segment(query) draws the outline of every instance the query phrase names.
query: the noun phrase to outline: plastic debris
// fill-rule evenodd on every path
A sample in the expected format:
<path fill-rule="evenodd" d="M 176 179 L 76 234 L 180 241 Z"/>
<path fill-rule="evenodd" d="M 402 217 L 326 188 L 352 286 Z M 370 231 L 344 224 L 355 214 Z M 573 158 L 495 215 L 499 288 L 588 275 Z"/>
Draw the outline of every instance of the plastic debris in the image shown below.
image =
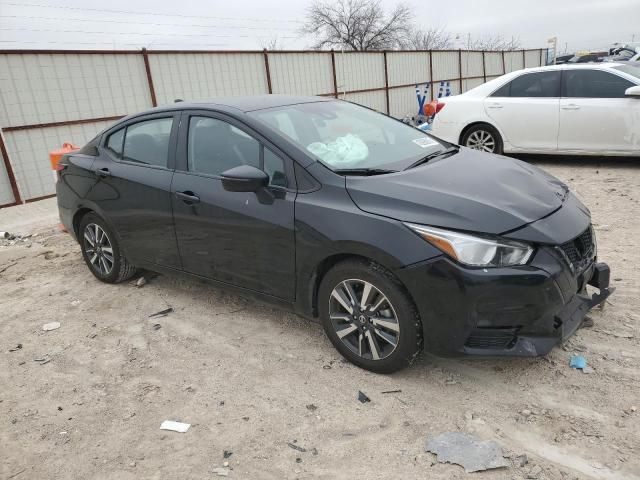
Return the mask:
<path fill-rule="evenodd" d="M 366 403 L 371 401 L 369 397 L 364 393 L 361 391 L 359 391 L 358 394 L 358 400 L 362 403 Z"/>
<path fill-rule="evenodd" d="M 188 431 L 191 425 L 189 424 L 170 420 L 166 420 L 161 423 L 160 429 L 163 430 L 176 431 L 174 432 L 184 433 Z"/>
<path fill-rule="evenodd" d="M 443 463 L 451 463 L 459 465 L 463 467 L 467 473 L 499 468 L 508 467 L 510 463 L 505 459 L 500 445 L 493 441 L 482 441 L 469 434 L 461 432 L 447 432 L 431 439 L 427 442 L 426 451 L 436 454 L 438 462 Z"/>
<path fill-rule="evenodd" d="M 173 308 L 171 307 L 170 307 L 166 309 L 155 313 L 150 315 L 149 314 L 149 318 L 157 318 L 166 316 L 170 313 L 173 312 Z"/>
<path fill-rule="evenodd" d="M 18 343 L 16 346 L 8 350 L 10 352 L 15 352 L 21 350 L 23 346 L 21 343 Z"/>
<path fill-rule="evenodd" d="M 288 442 L 287 445 L 291 448 L 300 452 L 305 452 L 308 451 L 304 448 L 294 444 L 295 443 Z"/>
<path fill-rule="evenodd" d="M 138 279 L 135 284 L 135 286 L 139 288 L 144 286 L 147 282 L 146 278 L 143 276 L 139 278 Z"/>
<path fill-rule="evenodd" d="M 344 136 L 336 138 L 333 142 L 326 143 L 318 142 L 310 143 L 306 149 L 325 162 L 332 166 L 345 166 L 345 164 L 355 164 L 367 158 L 369 151 L 366 143 L 357 136 L 352 134 L 348 134 Z"/>
<path fill-rule="evenodd" d="M 51 331 L 60 328 L 61 324 L 58 322 L 51 322 L 46 324 L 45 323 L 42 327 L 42 330 L 45 331 Z"/>
<path fill-rule="evenodd" d="M 224 477 L 228 476 L 229 472 L 229 468 L 221 467 L 217 467 L 212 470 L 212 472 L 215 474 L 219 476 L 224 476 Z"/>
<path fill-rule="evenodd" d="M 580 355 L 573 355 L 570 359 L 570 366 L 571 368 L 583 370 L 587 367 L 587 363 L 586 358 Z"/>
<path fill-rule="evenodd" d="M 41 365 L 43 365 L 50 362 L 51 360 L 50 356 L 48 355 L 44 355 L 44 356 L 36 358 L 34 358 L 34 362 L 38 363 Z"/>
<path fill-rule="evenodd" d="M 11 234 L 9 232 L 1 231 L 0 232 L 0 239 L 7 239 L 11 237 Z"/>
<path fill-rule="evenodd" d="M 393 390 L 383 391 L 380 393 L 385 394 L 400 393 L 403 391 L 400 389 L 396 389 L 398 390 Z"/>

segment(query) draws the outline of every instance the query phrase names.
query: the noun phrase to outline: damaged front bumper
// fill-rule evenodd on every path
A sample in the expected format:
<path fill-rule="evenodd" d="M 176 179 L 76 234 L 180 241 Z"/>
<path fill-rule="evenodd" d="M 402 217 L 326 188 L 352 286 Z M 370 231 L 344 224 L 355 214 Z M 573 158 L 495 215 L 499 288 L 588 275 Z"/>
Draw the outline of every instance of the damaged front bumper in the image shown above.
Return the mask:
<path fill-rule="evenodd" d="M 471 269 L 462 267 L 444 256 L 401 269 L 397 273 L 414 298 L 422 319 L 425 349 L 438 355 L 451 356 L 464 354 L 488 356 L 538 356 L 547 354 L 555 345 L 563 343 L 580 327 L 588 310 L 604 302 L 614 289 L 609 287 L 610 269 L 605 263 L 598 263 L 594 260 L 576 274 L 552 247 L 539 248 L 529 266 L 492 269 Z M 598 292 L 591 295 L 587 293 L 587 285 L 597 288 Z"/>

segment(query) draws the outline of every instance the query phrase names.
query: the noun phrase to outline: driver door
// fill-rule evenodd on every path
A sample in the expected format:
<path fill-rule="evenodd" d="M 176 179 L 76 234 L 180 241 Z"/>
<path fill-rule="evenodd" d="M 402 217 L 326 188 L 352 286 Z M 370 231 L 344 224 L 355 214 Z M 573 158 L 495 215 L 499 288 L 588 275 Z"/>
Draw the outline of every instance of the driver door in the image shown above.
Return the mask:
<path fill-rule="evenodd" d="M 182 113 L 177 156 L 178 161 L 171 188 L 174 219 L 179 251 L 184 271 L 287 300 L 293 300 L 295 295 L 295 257 L 294 206 L 296 191 L 291 161 L 274 146 L 235 119 L 208 111 L 191 111 Z M 227 170 L 241 165 L 252 165 L 265 171 L 270 177 L 269 186 L 257 192 L 231 192 L 223 189 L 220 174 Z"/>

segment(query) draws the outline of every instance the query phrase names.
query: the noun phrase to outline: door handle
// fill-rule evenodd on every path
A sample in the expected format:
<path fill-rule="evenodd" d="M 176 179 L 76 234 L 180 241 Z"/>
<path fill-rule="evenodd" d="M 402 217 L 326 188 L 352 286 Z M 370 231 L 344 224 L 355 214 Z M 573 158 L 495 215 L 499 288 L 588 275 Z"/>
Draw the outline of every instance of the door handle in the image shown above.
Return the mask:
<path fill-rule="evenodd" d="M 194 193 L 190 191 L 187 191 L 183 192 L 175 192 L 175 196 L 187 204 L 195 204 L 200 202 L 200 197 L 194 194 Z"/>
<path fill-rule="evenodd" d="M 580 109 L 580 106 L 575 104 L 569 104 L 561 107 L 562 109 L 567 110 L 576 110 Z"/>
<path fill-rule="evenodd" d="M 111 173 L 108 168 L 101 168 L 96 171 L 97 175 L 101 178 L 106 178 L 111 176 Z"/>
<path fill-rule="evenodd" d="M 488 108 L 495 109 L 500 109 L 504 107 L 501 104 L 497 103 L 493 103 L 489 105 L 488 104 Z"/>

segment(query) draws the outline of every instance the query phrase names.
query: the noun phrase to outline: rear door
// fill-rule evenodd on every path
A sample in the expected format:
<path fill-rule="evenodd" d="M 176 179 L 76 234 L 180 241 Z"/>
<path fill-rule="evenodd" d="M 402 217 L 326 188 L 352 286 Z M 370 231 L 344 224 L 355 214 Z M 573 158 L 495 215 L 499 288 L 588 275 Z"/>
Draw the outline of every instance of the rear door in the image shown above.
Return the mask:
<path fill-rule="evenodd" d="M 182 261 L 185 271 L 288 300 L 295 298 L 295 258 L 294 207 L 296 191 L 292 162 L 270 142 L 234 118 L 208 111 L 188 111 L 182 115 L 178 152 L 178 163 L 172 186 L 172 198 L 175 226 Z M 270 186 L 258 192 L 230 192 L 223 189 L 220 174 L 227 170 L 241 165 L 252 165 L 265 171 L 270 177 Z"/>
<path fill-rule="evenodd" d="M 139 261 L 180 269 L 180 263 L 172 217 L 170 189 L 175 161 L 175 143 L 177 138 L 179 114 L 170 112 L 138 117 L 103 134 L 98 156 L 93 163 L 92 168 L 96 181 L 87 198 L 95 203 L 115 228 L 126 254 L 133 264 Z"/>
<path fill-rule="evenodd" d="M 637 139 L 640 126 L 640 100 L 625 96 L 625 90 L 635 84 L 613 72 L 584 68 L 571 68 L 563 71 L 562 88 L 562 98 L 560 104 L 560 119 L 559 150 L 589 153 L 621 152 L 625 153 L 638 152 Z"/>
<path fill-rule="evenodd" d="M 516 148 L 528 150 L 553 151 L 557 149 L 557 141 L 559 120 L 560 70 L 550 70 L 552 71 L 524 73 L 502 87 L 485 99 L 485 110 L 487 114 L 495 123 L 504 136 L 506 141 Z"/>

